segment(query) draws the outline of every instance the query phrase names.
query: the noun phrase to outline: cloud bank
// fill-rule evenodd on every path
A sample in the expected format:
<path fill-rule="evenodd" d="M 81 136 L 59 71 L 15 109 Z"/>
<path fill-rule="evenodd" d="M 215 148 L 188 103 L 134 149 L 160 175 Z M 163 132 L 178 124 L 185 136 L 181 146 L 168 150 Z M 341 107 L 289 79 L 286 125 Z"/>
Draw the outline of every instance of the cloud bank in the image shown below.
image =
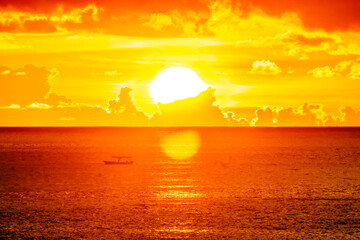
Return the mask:
<path fill-rule="evenodd" d="M 137 29 L 144 27 L 141 32 L 147 36 L 151 29 L 153 34 L 166 34 L 159 31 L 166 27 L 172 26 L 168 29 L 171 34 L 185 34 L 190 35 L 196 33 L 211 35 L 212 31 L 212 20 L 221 17 L 228 17 L 233 14 L 245 18 L 255 12 L 261 12 L 266 15 L 276 18 L 286 15 L 297 14 L 307 29 L 322 29 L 327 31 L 342 30 L 358 30 L 360 25 L 358 14 L 360 10 L 360 3 L 356 0 L 328 0 L 325 5 L 322 1 L 312 1 L 308 0 L 300 1 L 262 0 L 205 1 L 201 0 L 191 1 L 187 0 L 173 1 L 164 0 L 152 1 L 135 0 L 131 1 L 99 0 L 83 0 L 71 1 L 67 0 L 55 1 L 48 1 L 38 0 L 34 1 L 12 0 L 0 1 L 0 10 L 9 14 L 0 14 L 0 31 L 7 32 L 59 32 L 74 31 L 104 32 L 112 34 L 126 35 L 139 34 L 133 28 L 125 28 L 130 21 Z M 115 24 L 122 27 L 114 27 Z"/>
<path fill-rule="evenodd" d="M 256 118 L 252 119 L 251 125 L 256 126 L 360 126 L 360 111 L 357 111 L 352 108 L 353 107 L 347 106 L 339 110 L 340 114 L 337 116 L 332 115 L 324 111 L 322 105 L 312 104 L 306 103 L 300 107 L 296 109 L 292 108 L 275 108 L 265 107 L 261 109 L 256 110 Z"/>
<path fill-rule="evenodd" d="M 176 126 L 188 126 L 190 125 L 207 126 L 225 125 L 227 122 L 225 115 L 217 105 L 213 105 L 216 100 L 214 94 L 215 90 L 210 87 L 208 89 L 202 92 L 196 97 L 189 98 L 182 100 L 178 100 L 174 102 L 166 104 L 158 104 L 159 109 L 159 113 L 154 115 L 151 119 L 151 124 L 157 125 Z"/>
<path fill-rule="evenodd" d="M 350 106 L 346 106 L 340 109 L 338 114 L 329 114 L 324 110 L 322 105 L 306 103 L 297 108 L 284 108 L 274 107 L 250 108 L 246 111 L 254 111 L 254 118 L 237 108 L 223 109 L 216 103 L 215 89 L 210 87 L 195 97 L 179 100 L 166 104 L 157 103 L 158 113 L 150 116 L 138 108 L 131 95 L 132 89 L 127 87 L 121 88 L 120 92 L 115 99 L 109 99 L 106 107 L 96 106 L 74 102 L 65 96 L 54 93 L 48 79 L 54 76 L 54 71 L 41 67 L 36 67 L 32 65 L 28 65 L 22 68 L 12 69 L 5 67 L 0 67 L 0 126 L 7 126 L 360 126 L 360 112 Z M 356 62 L 344 63 L 336 66 L 339 70 L 347 69 L 351 73 L 351 68 Z"/>

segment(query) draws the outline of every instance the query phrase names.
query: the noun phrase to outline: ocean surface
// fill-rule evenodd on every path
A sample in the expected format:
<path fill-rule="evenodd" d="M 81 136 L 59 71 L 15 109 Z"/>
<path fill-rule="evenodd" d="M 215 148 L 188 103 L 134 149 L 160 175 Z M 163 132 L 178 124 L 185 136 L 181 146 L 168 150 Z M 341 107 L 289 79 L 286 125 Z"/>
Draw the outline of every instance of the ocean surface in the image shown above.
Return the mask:
<path fill-rule="evenodd" d="M 204 239 L 353 239 L 360 238 L 360 128 L 228 128 L 0 128 L 0 238 L 142 239 L 177 238 Z M 105 165 L 103 161 L 119 155 L 132 157 L 134 165 Z"/>

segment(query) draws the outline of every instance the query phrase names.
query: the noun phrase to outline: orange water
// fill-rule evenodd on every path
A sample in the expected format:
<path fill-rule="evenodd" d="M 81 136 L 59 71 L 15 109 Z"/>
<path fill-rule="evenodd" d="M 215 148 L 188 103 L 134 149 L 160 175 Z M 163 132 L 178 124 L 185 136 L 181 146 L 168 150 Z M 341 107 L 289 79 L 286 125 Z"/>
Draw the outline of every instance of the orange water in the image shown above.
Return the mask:
<path fill-rule="evenodd" d="M 360 238 L 360 128 L 0 128 L 0 237 L 25 238 L 116 238 L 120 239 L 137 238 L 195 238 L 211 239 L 226 238 L 255 239 L 282 238 Z M 112 155 L 131 155 L 134 161 L 134 165 L 104 165 L 103 160 L 111 160 Z"/>

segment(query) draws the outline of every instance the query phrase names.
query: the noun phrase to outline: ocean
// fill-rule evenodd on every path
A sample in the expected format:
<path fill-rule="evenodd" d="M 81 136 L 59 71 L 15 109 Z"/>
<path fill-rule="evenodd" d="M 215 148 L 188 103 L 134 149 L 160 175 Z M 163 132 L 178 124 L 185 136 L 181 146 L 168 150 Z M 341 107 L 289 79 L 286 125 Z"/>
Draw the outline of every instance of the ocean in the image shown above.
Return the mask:
<path fill-rule="evenodd" d="M 206 239 L 360 239 L 360 128 L 253 128 L 249 127 L 199 128 L 107 128 L 0 128 L 0 238 L 111 239 L 175 239 L 179 238 Z M 134 163 L 127 165 L 105 165 L 104 161 L 114 160 L 111 156 L 131 156 Z"/>

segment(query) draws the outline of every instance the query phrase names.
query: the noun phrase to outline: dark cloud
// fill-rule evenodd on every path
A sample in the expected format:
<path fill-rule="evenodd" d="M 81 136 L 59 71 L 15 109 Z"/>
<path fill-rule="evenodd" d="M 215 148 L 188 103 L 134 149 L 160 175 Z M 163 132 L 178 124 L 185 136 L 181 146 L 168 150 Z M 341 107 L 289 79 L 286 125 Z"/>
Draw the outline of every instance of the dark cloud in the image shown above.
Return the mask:
<path fill-rule="evenodd" d="M 212 10 L 208 7 L 217 1 L 191 0 L 170 1 L 166 0 L 138 0 L 132 1 L 102 0 L 82 0 L 78 1 L 62 0 L 49 1 L 43 0 L 28 1 L 22 0 L 6 0 L 0 2 L 0 11 L 19 11 L 31 14 L 42 15 L 42 19 L 32 16 L 17 16 L 9 21 L 0 23 L 0 32 L 42 32 L 47 33 L 61 30 L 98 32 L 128 36 L 167 37 L 178 37 L 183 35 L 183 25 L 186 21 L 194 25 L 196 34 L 212 35 L 211 31 L 204 26 L 209 19 Z M 300 17 L 305 27 L 312 29 L 324 29 L 329 31 L 338 30 L 360 29 L 360 19 L 357 15 L 360 11 L 360 2 L 356 0 L 346 0 L 342 1 L 328 0 L 324 5 L 324 1 L 318 0 L 291 1 L 275 0 L 243 0 L 223 1 L 219 1 L 230 5 L 235 13 L 241 13 L 244 18 L 256 9 L 260 9 L 272 16 L 279 17 L 288 12 L 294 12 Z M 179 14 L 171 19 L 176 20 L 180 16 L 185 22 L 179 21 L 162 31 L 155 30 L 145 24 L 151 19 L 151 14 L 165 14 L 170 16 L 175 13 Z M 315 38 L 310 38 L 298 36 L 295 40 L 304 45 L 316 46 L 329 39 Z M 53 21 L 51 17 L 57 17 L 62 20 Z M 81 19 L 81 21 L 73 21 L 74 14 L 76 19 Z M 196 16 L 191 18 L 189 12 Z M 68 17 L 62 18 L 61 13 Z M 128 27 L 129 21 L 133 27 Z M 90 5 L 94 8 L 86 8 Z M 200 25 L 203 30 L 199 31 Z"/>
<path fill-rule="evenodd" d="M 59 6 L 63 6 L 65 9 L 77 7 L 78 8 L 86 6 L 92 4 L 105 8 L 110 12 L 117 13 L 121 13 L 150 12 L 159 12 L 168 10 L 173 9 L 184 9 L 182 8 L 190 9 L 199 10 L 207 8 L 207 1 L 199 0 L 179 0 L 175 1 L 163 0 L 137 0 L 129 1 L 107 0 L 54 0 L 50 1 L 46 0 L 2 0 L 0 3 L 0 7 L 5 8 L 13 8 L 19 10 L 25 11 L 40 12 L 51 12 Z"/>
<path fill-rule="evenodd" d="M 34 12 L 30 11 L 25 11 L 17 12 L 12 9 L 7 9 L 8 13 L 3 15 L 0 25 L 0 32 L 9 32 L 13 33 L 20 32 L 27 32 L 31 33 L 35 32 L 44 33 L 51 33 L 61 31 L 74 31 L 72 32 L 82 31 L 101 32 L 99 18 L 103 11 L 102 9 L 94 5 L 88 5 L 80 8 L 60 9 L 55 8 L 52 12 L 48 13 L 42 9 Z M 102 15 L 102 17 L 106 17 L 106 15 Z"/>
<path fill-rule="evenodd" d="M 58 6 L 62 6 L 66 8 L 81 7 L 87 6 L 89 4 L 93 3 L 98 4 L 106 1 L 94 0 L 54 0 L 50 1 L 46 0 L 30 0 L 32 1 L 24 0 L 1 0 L 0 2 L 0 6 L 1 8 L 10 10 L 11 9 L 19 10 L 29 12 L 46 13 L 53 12 Z"/>
<path fill-rule="evenodd" d="M 17 27 L 21 27 L 22 29 L 16 28 L 12 30 L 10 29 L 9 28 L 8 32 L 19 32 L 19 31 L 23 32 L 27 32 L 32 33 L 32 32 L 37 33 L 35 32 L 48 33 L 52 33 L 57 31 L 57 27 L 49 21 L 47 20 L 42 20 L 30 21 L 28 20 L 24 22 L 22 26 L 17 25 Z"/>
<path fill-rule="evenodd" d="M 271 15 L 280 16 L 286 12 L 293 12 L 297 13 L 306 27 L 313 29 L 323 29 L 331 31 L 335 30 L 339 30 L 360 29 L 360 20 L 359 16 L 360 8 L 360 1 L 356 0 L 329 0 L 325 1 L 321 0 L 286 1 L 282 0 L 249 0 L 247 2 Z"/>

